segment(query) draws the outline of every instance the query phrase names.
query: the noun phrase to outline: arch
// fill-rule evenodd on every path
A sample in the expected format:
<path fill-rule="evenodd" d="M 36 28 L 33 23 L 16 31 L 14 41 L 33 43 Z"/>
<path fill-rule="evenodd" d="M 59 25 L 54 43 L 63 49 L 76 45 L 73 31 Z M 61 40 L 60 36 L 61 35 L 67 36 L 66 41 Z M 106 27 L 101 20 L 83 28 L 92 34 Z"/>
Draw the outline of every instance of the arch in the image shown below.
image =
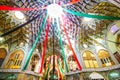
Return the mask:
<path fill-rule="evenodd" d="M 116 35 L 118 36 L 117 37 L 116 42 L 119 43 L 120 43 L 120 33 Z M 116 45 L 120 51 L 120 44 L 116 44 Z"/>
<path fill-rule="evenodd" d="M 75 60 L 73 56 L 74 55 L 70 55 L 68 58 L 68 62 L 69 70 L 72 71 L 78 70 L 78 65 L 77 65 Z"/>
<path fill-rule="evenodd" d="M 7 52 L 5 48 L 0 48 L 0 66 L 1 66 L 7 54 Z"/>
<path fill-rule="evenodd" d="M 38 54 L 34 54 L 31 59 L 29 67 L 30 70 L 35 72 L 39 72 L 40 59 L 39 55 Z"/>
<path fill-rule="evenodd" d="M 86 68 L 98 68 L 99 66 L 94 54 L 90 51 L 88 50 L 84 52 L 82 56 L 83 58 L 84 63 Z"/>
<path fill-rule="evenodd" d="M 22 62 L 24 58 L 24 52 L 21 50 L 17 50 L 15 51 L 12 53 L 11 53 L 7 63 L 6 62 L 5 68 L 16 69 L 20 69 L 21 67 Z"/>
<path fill-rule="evenodd" d="M 89 76 L 90 80 L 105 80 L 103 76 L 100 74 L 96 72 L 92 72 Z"/>
<path fill-rule="evenodd" d="M 115 64 L 112 59 L 108 51 L 107 51 L 103 49 L 102 49 L 98 51 L 98 55 L 102 63 L 102 66 L 105 67 L 115 65 Z"/>

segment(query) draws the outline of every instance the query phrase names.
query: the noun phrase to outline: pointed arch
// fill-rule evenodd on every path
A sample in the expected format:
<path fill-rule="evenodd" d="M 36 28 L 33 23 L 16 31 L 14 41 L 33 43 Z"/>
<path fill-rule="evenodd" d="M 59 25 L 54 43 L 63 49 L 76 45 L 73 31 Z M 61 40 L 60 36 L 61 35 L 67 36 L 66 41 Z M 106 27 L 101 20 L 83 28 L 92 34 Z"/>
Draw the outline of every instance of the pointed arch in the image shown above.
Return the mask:
<path fill-rule="evenodd" d="M 24 58 L 24 52 L 21 50 L 17 50 L 15 51 L 12 53 L 11 53 L 7 63 L 6 62 L 5 68 L 12 69 L 20 69 L 22 64 L 22 62 Z"/>
<path fill-rule="evenodd" d="M 38 54 L 34 54 L 31 59 L 29 67 L 30 70 L 35 72 L 39 72 L 40 59 L 39 55 Z"/>
<path fill-rule="evenodd" d="M 105 80 L 103 76 L 100 74 L 96 72 L 92 72 L 89 76 L 90 80 Z"/>
<path fill-rule="evenodd" d="M 109 52 L 103 49 L 102 49 L 98 51 L 98 55 L 102 63 L 102 66 L 105 67 L 115 65 L 115 64 L 112 59 Z"/>
<path fill-rule="evenodd" d="M 82 54 L 84 55 L 82 55 L 84 63 L 86 68 L 98 68 L 99 66 L 95 56 L 91 51 L 87 50 Z"/>
<path fill-rule="evenodd" d="M 73 55 L 71 55 L 68 57 L 68 61 L 69 71 L 73 71 L 78 70 L 78 65 L 76 64 L 76 60 L 75 60 Z"/>
<path fill-rule="evenodd" d="M 7 50 L 4 48 L 0 48 L 0 67 L 2 65 L 5 58 L 7 54 Z"/>

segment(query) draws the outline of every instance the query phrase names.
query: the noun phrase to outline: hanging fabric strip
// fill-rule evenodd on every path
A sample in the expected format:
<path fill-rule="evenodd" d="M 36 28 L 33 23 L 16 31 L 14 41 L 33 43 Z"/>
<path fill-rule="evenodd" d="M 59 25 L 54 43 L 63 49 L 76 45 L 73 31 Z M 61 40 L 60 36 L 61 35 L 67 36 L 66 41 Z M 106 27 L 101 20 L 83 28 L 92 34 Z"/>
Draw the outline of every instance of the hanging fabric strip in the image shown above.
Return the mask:
<path fill-rule="evenodd" d="M 50 58 L 47 64 L 48 64 L 48 66 L 46 74 L 45 79 L 48 78 L 48 73 L 50 69 L 51 62 L 51 58 Z"/>
<path fill-rule="evenodd" d="M 40 3 L 45 4 L 43 1 L 39 0 L 37 1 L 40 2 Z"/>
<path fill-rule="evenodd" d="M 48 38 L 50 26 L 50 18 L 48 18 L 48 27 L 46 31 L 46 37 L 45 35 L 46 38 L 44 42 L 43 48 L 44 46 L 43 50 L 42 59 L 40 71 L 41 74 L 44 66 L 44 62 L 46 53 L 46 50 L 48 42 Z"/>
<path fill-rule="evenodd" d="M 48 13 L 45 18 L 44 23 L 42 25 L 42 27 L 41 27 L 37 37 L 34 44 L 33 44 L 32 48 L 29 53 L 27 60 L 23 69 L 24 70 L 26 70 L 30 61 L 31 58 L 35 48 L 36 48 L 36 46 L 40 37 L 42 30 L 43 30 L 47 20 L 48 16 Z"/>
<path fill-rule="evenodd" d="M 59 60 L 58 59 L 58 63 L 60 70 L 63 74 L 65 73 L 61 65 Z"/>
<path fill-rule="evenodd" d="M 40 10 L 37 8 L 20 8 L 16 7 L 6 6 L 4 5 L 3 7 L 1 4 L 0 9 L 0 10 L 4 10 L 13 11 L 29 11 Z"/>
<path fill-rule="evenodd" d="M 68 3 L 63 5 L 64 6 L 69 6 L 79 2 L 81 0 L 72 0 L 72 1 Z"/>
<path fill-rule="evenodd" d="M 50 65 L 49 63 L 48 68 L 46 73 L 46 77 L 44 78 L 48 78 L 48 73 L 50 69 Z"/>
<path fill-rule="evenodd" d="M 73 15 L 80 16 L 81 17 L 85 17 L 92 18 L 101 19 L 114 20 L 120 20 L 120 17 L 107 16 L 96 15 L 83 13 L 74 11 L 75 10 L 70 10 L 64 9 L 64 11 L 65 11 L 72 14 Z"/>
<path fill-rule="evenodd" d="M 56 66 L 57 66 L 57 67 L 60 78 L 60 80 L 62 80 L 62 75 L 58 66 L 58 62 Z"/>
<path fill-rule="evenodd" d="M 69 44 L 71 51 L 72 49 L 73 55 L 77 63 L 80 70 L 82 70 L 82 67 L 77 57 L 72 45 L 68 36 L 68 34 L 65 27 L 65 23 L 63 26 L 63 27 L 67 40 Z M 64 20 L 66 19 L 62 19 Z M 65 22 L 66 21 L 64 21 L 64 22 Z"/>
<path fill-rule="evenodd" d="M 67 73 L 69 70 L 68 71 L 68 66 L 65 53 L 64 48 L 64 46 L 62 42 L 61 32 L 60 25 L 58 20 L 57 18 L 57 22 L 58 34 L 60 38 L 60 45 L 62 49 L 62 55 L 63 55 L 66 68 Z"/>

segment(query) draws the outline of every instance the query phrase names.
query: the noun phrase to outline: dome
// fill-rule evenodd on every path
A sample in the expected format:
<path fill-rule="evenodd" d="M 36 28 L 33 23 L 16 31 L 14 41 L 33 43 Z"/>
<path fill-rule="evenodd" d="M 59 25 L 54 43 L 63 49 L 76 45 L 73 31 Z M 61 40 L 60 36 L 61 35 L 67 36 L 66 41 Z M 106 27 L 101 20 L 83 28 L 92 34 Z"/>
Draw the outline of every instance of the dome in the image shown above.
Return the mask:
<path fill-rule="evenodd" d="M 78 80 L 76 79 L 85 80 L 92 79 L 92 80 L 101 78 L 100 79 L 104 80 L 109 79 L 113 79 L 110 74 L 106 74 L 110 72 L 110 71 L 119 70 L 120 66 L 120 9 L 120 5 L 119 7 L 120 1 L 118 0 L 7 0 L 3 1 L 0 1 L 0 41 L 0 54 L 1 52 L 0 59 L 0 75 L 2 80 L 8 79 L 12 74 L 14 78 L 19 80 L 29 80 L 33 79 L 36 80 L 40 79 L 47 80 L 56 77 L 57 80 L 63 80 L 67 79 L 68 80 L 72 79 Z M 119 79 L 118 75 L 114 79 Z M 4 77 L 3 74 L 7 74 Z"/>

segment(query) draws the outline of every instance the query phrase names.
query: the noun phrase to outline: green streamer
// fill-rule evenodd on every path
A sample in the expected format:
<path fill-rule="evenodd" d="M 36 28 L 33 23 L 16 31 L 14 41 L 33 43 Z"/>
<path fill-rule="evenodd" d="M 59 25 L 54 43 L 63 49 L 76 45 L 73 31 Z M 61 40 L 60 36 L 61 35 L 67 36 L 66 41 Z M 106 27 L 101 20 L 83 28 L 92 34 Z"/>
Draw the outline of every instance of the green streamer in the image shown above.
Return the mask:
<path fill-rule="evenodd" d="M 24 70 L 26 70 L 31 58 L 35 48 L 36 48 L 36 46 L 40 37 L 42 30 L 43 30 L 47 20 L 48 16 L 48 14 L 47 14 L 44 20 L 44 23 L 42 25 L 42 27 L 41 27 L 37 37 L 34 44 L 33 45 L 32 49 L 30 50 L 29 55 L 27 59 L 26 63 L 23 69 Z"/>
<path fill-rule="evenodd" d="M 58 63 L 60 70 L 63 74 L 65 73 L 61 65 L 59 60 L 58 59 Z"/>
<path fill-rule="evenodd" d="M 64 9 L 64 11 L 65 11 L 74 15 L 84 17 L 92 18 L 101 19 L 114 20 L 120 20 L 120 17 L 107 16 L 103 16 L 97 15 L 89 14 L 78 12 L 71 10 Z"/>
<path fill-rule="evenodd" d="M 50 63 L 47 70 L 46 77 L 45 77 L 47 80 L 49 69 L 50 71 Z"/>
<path fill-rule="evenodd" d="M 61 31 L 59 27 L 60 27 L 59 24 L 58 19 L 57 21 L 58 33 L 58 34 L 60 38 L 60 45 L 62 49 L 62 55 L 63 55 L 66 68 L 67 73 L 68 71 L 68 65 L 66 60 L 66 56 L 64 51 L 64 47 L 62 42 L 62 38 L 60 33 Z"/>
<path fill-rule="evenodd" d="M 44 2 L 40 0 L 37 1 L 41 3 L 44 4 Z"/>

